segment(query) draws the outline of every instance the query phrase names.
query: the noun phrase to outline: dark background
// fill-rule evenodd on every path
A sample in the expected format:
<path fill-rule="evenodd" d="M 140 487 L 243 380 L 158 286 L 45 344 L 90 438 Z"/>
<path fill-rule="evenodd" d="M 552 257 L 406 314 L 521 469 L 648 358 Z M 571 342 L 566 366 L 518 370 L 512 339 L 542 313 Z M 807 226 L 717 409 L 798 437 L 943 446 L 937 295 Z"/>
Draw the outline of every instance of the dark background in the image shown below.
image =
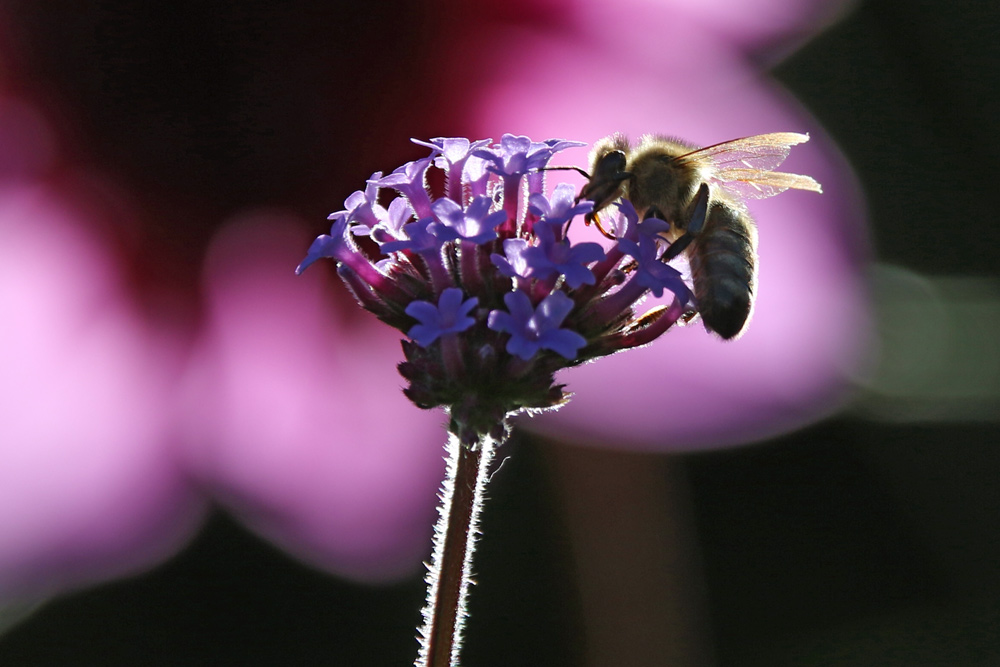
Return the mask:
<path fill-rule="evenodd" d="M 281 204 L 319 222 L 348 194 L 339 184 L 411 156 L 394 153 L 397 137 L 463 133 L 459 107 L 453 118 L 398 114 L 398 106 L 450 81 L 435 76 L 448 52 L 430 44 L 448 29 L 449 5 L 388 4 L 290 3 L 279 13 L 268 3 L 7 3 L 7 49 L 23 76 L 15 82 L 67 125 L 70 152 L 129 180 L 145 213 L 139 227 L 118 231 L 140 295 L 165 290 L 194 295 L 200 257 L 217 221 L 245 205 Z M 983 396 L 974 419 L 877 420 L 863 415 L 873 392 L 861 389 L 857 409 L 776 441 L 720 452 L 666 456 L 581 452 L 580 457 L 598 457 L 612 471 L 638 465 L 661 472 L 684 502 L 700 556 L 690 576 L 699 582 L 704 609 L 692 615 L 717 665 L 1000 665 L 1000 545 L 995 532 L 1000 511 L 997 392 Z M 1000 5 L 971 0 L 869 0 L 778 66 L 774 72 L 826 126 L 856 169 L 868 199 L 876 259 L 929 276 L 964 276 L 996 281 L 1000 234 L 993 195 L 1000 170 Z M 184 553 L 154 572 L 59 599 L 0 638 L 0 665 L 411 665 L 417 647 L 413 635 L 424 593 L 421 575 L 382 589 L 355 585 L 303 568 L 219 514 Z M 523 434 L 511 444 L 485 513 L 465 659 L 468 665 L 582 665 L 588 648 L 565 503 L 555 488 L 560 457 Z M 530 22 L 545 16 L 509 12 L 479 19 Z M 191 170 L 205 175 L 192 185 Z"/>

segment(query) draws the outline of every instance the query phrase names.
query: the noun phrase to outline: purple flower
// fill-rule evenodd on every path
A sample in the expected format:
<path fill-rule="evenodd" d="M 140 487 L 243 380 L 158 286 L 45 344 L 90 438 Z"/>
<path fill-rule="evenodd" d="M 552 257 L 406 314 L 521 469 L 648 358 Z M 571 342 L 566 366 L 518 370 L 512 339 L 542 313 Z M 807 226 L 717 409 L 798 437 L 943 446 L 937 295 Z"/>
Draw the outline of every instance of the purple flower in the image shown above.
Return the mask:
<path fill-rule="evenodd" d="M 348 259 L 354 254 L 352 244 L 346 232 L 348 225 L 349 216 L 344 211 L 332 215 L 334 221 L 329 235 L 320 235 L 313 242 L 307 252 L 306 258 L 296 267 L 295 272 L 298 276 L 317 260 L 323 258 Z"/>
<path fill-rule="evenodd" d="M 359 235 L 366 234 L 372 227 L 378 223 L 384 210 L 377 202 L 379 190 L 377 183 L 383 173 L 379 171 L 372 174 L 368 181 L 364 190 L 355 191 L 345 201 L 345 210 L 331 214 L 328 219 L 334 219 L 345 212 L 349 222 L 357 225 L 353 232 Z"/>
<path fill-rule="evenodd" d="M 532 142 L 528 137 L 509 134 L 503 134 L 500 144 L 490 149 L 481 149 L 474 151 L 473 155 L 484 159 L 491 163 L 490 171 L 502 176 L 518 177 L 543 167 L 556 152 L 572 147 L 586 145 L 580 142 L 557 140 L 550 140 L 546 142 Z"/>
<path fill-rule="evenodd" d="M 510 278 L 528 278 L 531 272 L 531 268 L 525 254 L 532 246 L 524 239 L 508 239 L 503 242 L 504 255 L 491 254 L 491 262 L 500 270 L 501 274 Z"/>
<path fill-rule="evenodd" d="M 430 226 L 434 224 L 433 218 L 424 218 L 404 225 L 401 229 L 406 238 L 382 243 L 380 247 L 382 252 L 387 254 L 404 250 L 410 250 L 417 253 L 437 253 L 444 241 L 431 231 Z"/>
<path fill-rule="evenodd" d="M 435 160 L 435 165 L 443 169 L 447 169 L 452 166 L 461 165 L 474 152 L 490 144 L 492 139 L 485 139 L 472 142 L 465 137 L 443 138 L 439 137 L 426 141 L 411 138 L 412 143 L 430 148 L 436 154 L 440 154 Z M 443 163 L 438 161 L 443 159 Z"/>
<path fill-rule="evenodd" d="M 448 196 L 456 201 L 462 198 L 461 188 L 463 180 L 469 184 L 472 196 L 485 195 L 484 183 L 486 172 L 486 161 L 473 153 L 491 144 L 490 138 L 473 142 L 463 137 L 456 138 L 437 138 L 427 141 L 411 139 L 413 143 L 430 148 L 436 153 L 441 153 L 435 158 L 434 165 L 446 171 L 448 184 Z"/>
<path fill-rule="evenodd" d="M 673 292 L 681 303 L 688 303 L 692 297 L 689 288 L 684 284 L 679 270 L 659 260 L 660 251 L 657 242 L 653 237 L 646 235 L 641 235 L 638 242 L 620 238 L 616 245 L 624 253 L 634 258 L 637 263 L 634 280 L 641 286 L 647 289 L 656 297 L 662 296 L 664 289 Z"/>
<path fill-rule="evenodd" d="M 535 226 L 540 245 L 524 249 L 522 257 L 530 269 L 530 277 L 542 279 L 554 275 L 561 275 L 565 277 L 566 283 L 572 290 L 584 284 L 595 284 L 594 273 L 586 266 L 606 258 L 601 244 L 590 242 L 573 245 L 567 240 L 556 240 L 551 224 L 542 223 Z"/>
<path fill-rule="evenodd" d="M 528 137 L 509 134 L 504 134 L 499 145 L 491 149 L 480 149 L 474 152 L 476 156 L 488 161 L 491 165 L 488 169 L 492 172 L 502 176 L 518 177 L 526 173 L 533 166 L 528 163 L 528 154 L 532 147 L 532 142 Z M 536 166 L 543 166 L 543 162 Z"/>
<path fill-rule="evenodd" d="M 427 301 L 414 301 L 407 306 L 405 313 L 420 322 L 410 328 L 407 335 L 423 347 L 428 347 L 442 335 L 463 332 L 476 322 L 469 314 L 478 304 L 477 296 L 465 300 L 461 288 L 448 288 L 442 293 L 437 305 Z"/>
<path fill-rule="evenodd" d="M 410 206 L 390 201 L 387 227 L 375 226 L 375 237 L 387 258 L 369 256 L 350 238 L 358 232 L 341 215 L 330 232 L 315 241 L 298 271 L 322 256 L 338 262 L 338 272 L 361 305 L 414 340 L 403 345 L 407 360 L 398 369 L 409 384 L 404 393 L 419 407 L 463 405 L 466 419 L 495 426 L 508 415 L 523 409 L 552 407 L 565 401 L 561 387 L 553 383 L 556 370 L 645 343 L 665 332 L 684 314 L 688 293 L 671 267 L 644 266 L 623 286 L 617 276 L 626 272 L 627 255 L 616 248 L 607 256 L 599 243 L 572 243 L 564 236 L 573 219 L 590 211 L 592 204 L 575 205 L 570 187 L 557 185 L 550 199 L 539 192 L 527 205 L 523 196 L 525 179 L 531 183 L 539 173 L 517 173 L 524 166 L 549 157 L 554 150 L 577 144 L 560 140 L 533 142 L 526 138 L 506 134 L 496 150 L 506 168 L 518 162 L 521 167 L 489 175 L 493 196 L 461 197 L 465 204 L 422 186 L 423 195 L 416 191 L 416 173 L 423 184 L 426 164 L 411 163 L 378 182 L 398 189 L 409 203 L 426 198 L 433 216 L 396 226 L 410 215 Z M 639 313 L 633 308 L 651 288 L 661 295 L 665 284 L 685 297 L 671 309 Z M 465 159 L 478 143 L 451 139 L 429 142 L 434 155 L 448 150 L 454 159 Z M 542 350 L 554 352 L 529 373 L 522 363 Z M 448 182 L 447 191 L 468 192 L 470 175 L 465 170 L 457 188 Z M 655 243 L 651 235 L 644 241 L 654 248 L 641 256 L 656 264 Z M 463 333 L 432 346 L 442 335 Z M 496 332 L 509 334 L 501 349 Z M 543 216 L 537 221 L 527 209 L 530 205 Z M 447 159 L 434 169 L 452 169 Z M 630 232 L 638 237 L 640 226 L 632 223 Z M 505 254 L 494 253 L 499 238 Z M 480 404 L 469 404 L 468 396 L 475 396 Z M 643 223 L 651 229 L 656 221 Z"/>
<path fill-rule="evenodd" d="M 430 201 L 425 188 L 424 180 L 426 171 L 432 162 L 432 157 L 422 159 L 410 162 L 398 168 L 388 175 L 372 181 L 373 185 L 394 189 L 409 200 L 410 205 L 419 217 L 425 217 L 430 215 Z"/>
<path fill-rule="evenodd" d="M 578 215 L 584 215 L 593 210 L 594 203 L 586 200 L 576 204 L 576 190 L 571 184 L 561 183 L 554 189 L 551 199 L 540 192 L 532 193 L 528 201 L 530 211 L 541 217 L 542 220 L 551 224 L 561 225 L 571 220 Z"/>
<path fill-rule="evenodd" d="M 462 239 L 477 244 L 483 244 L 498 237 L 495 228 L 507 219 L 506 213 L 502 211 L 489 212 L 493 201 L 488 197 L 483 196 L 474 198 L 466 210 L 450 199 L 444 198 L 433 201 L 432 209 L 439 224 L 432 226 L 433 233 L 444 241 Z"/>
<path fill-rule="evenodd" d="M 413 217 L 413 209 L 405 198 L 397 198 L 392 201 L 387 209 L 380 207 L 375 210 L 379 222 L 371 229 L 371 236 L 380 243 L 405 238 L 404 225 Z M 355 229 L 355 233 L 361 232 Z"/>
<path fill-rule="evenodd" d="M 568 359 L 574 359 L 579 351 L 587 342 L 586 338 L 577 332 L 560 327 L 574 305 L 573 300 L 561 292 L 554 292 L 541 301 L 537 308 L 533 307 L 528 296 L 521 291 L 507 293 L 503 298 L 509 312 L 495 310 L 490 313 L 488 323 L 489 329 L 510 334 L 506 347 L 508 353 L 516 355 L 527 362 L 541 350 L 551 350 Z"/>

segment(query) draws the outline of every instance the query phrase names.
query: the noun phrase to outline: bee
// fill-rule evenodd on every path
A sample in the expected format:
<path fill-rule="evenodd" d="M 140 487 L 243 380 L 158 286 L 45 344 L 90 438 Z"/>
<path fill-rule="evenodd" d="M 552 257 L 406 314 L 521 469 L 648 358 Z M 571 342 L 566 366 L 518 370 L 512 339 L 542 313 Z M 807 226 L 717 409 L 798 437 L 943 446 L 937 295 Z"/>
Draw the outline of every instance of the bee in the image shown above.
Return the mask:
<path fill-rule="evenodd" d="M 727 340 L 738 338 L 745 330 L 753 311 L 758 268 L 756 227 L 743 199 L 770 197 L 790 188 L 821 192 L 821 185 L 809 176 L 772 171 L 784 161 L 792 146 L 809 140 L 808 134 L 772 133 L 741 138 L 701 148 L 667 137 L 647 134 L 634 147 L 622 134 L 614 134 L 598 142 L 591 153 L 591 173 L 578 198 L 594 200 L 595 206 L 586 223 L 595 222 L 603 235 L 613 238 L 601 225 L 598 213 L 622 196 L 630 201 L 642 219 L 655 217 L 671 224 L 666 240 L 672 242 L 661 259 L 667 262 L 683 252 L 689 260 L 698 309 L 706 328 Z"/>

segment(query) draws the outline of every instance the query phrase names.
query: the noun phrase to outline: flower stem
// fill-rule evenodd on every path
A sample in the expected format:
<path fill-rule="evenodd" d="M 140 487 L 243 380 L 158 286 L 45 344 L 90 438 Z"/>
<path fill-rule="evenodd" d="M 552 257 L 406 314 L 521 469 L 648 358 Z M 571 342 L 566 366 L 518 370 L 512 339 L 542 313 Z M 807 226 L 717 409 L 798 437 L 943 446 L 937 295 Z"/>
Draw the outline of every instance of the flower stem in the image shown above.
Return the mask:
<path fill-rule="evenodd" d="M 458 663 L 461 635 L 467 613 L 466 603 L 471 573 L 471 562 L 488 469 L 498 443 L 486 436 L 477 438 L 475 446 L 468 446 L 468 434 L 449 434 L 447 473 L 442 489 L 438 523 L 435 527 L 434 550 L 427 578 L 428 588 L 427 602 L 423 612 L 424 623 L 420 629 L 421 645 L 416 667 L 455 667 Z"/>

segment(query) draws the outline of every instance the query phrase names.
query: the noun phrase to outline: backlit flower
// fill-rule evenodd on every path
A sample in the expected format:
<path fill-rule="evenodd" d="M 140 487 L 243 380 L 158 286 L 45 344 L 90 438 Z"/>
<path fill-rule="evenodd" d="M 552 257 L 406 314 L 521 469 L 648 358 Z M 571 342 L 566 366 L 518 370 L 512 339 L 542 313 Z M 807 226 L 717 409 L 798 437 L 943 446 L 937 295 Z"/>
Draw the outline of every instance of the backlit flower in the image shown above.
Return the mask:
<path fill-rule="evenodd" d="M 436 222 L 426 223 L 427 218 L 403 224 L 399 229 L 409 240 L 386 242 L 379 249 L 383 256 L 369 256 L 353 238 L 359 233 L 348 212 L 337 215 L 330 232 L 314 241 L 297 273 L 322 256 L 331 258 L 361 305 L 413 339 L 404 348 L 406 360 L 398 370 L 411 383 L 404 393 L 420 407 L 447 406 L 453 423 L 474 424 L 472 431 L 484 435 L 503 423 L 508 415 L 522 410 L 551 408 L 562 404 L 566 398 L 553 376 L 557 370 L 652 341 L 678 320 L 690 302 L 690 291 L 677 270 L 658 259 L 666 244 L 649 230 L 657 221 L 651 220 L 625 225 L 624 249 L 607 254 L 597 242 L 571 244 L 564 233 L 575 216 L 591 212 L 592 204 L 576 204 L 566 186 L 558 186 L 551 199 L 544 196 L 542 170 L 557 150 L 580 144 L 558 140 L 542 142 L 507 134 L 496 145 L 459 139 L 437 139 L 419 144 L 432 146 L 432 157 L 404 166 L 377 182 L 394 187 L 415 211 L 425 202 Z M 470 146 L 479 146 L 471 155 L 491 164 L 487 191 L 493 195 L 472 195 L 467 170 L 450 162 L 447 146 L 453 159 L 466 160 Z M 449 190 L 462 195 L 459 201 L 429 190 L 422 179 L 430 161 L 463 185 Z M 635 309 L 649 291 L 661 297 L 666 289 L 678 295 L 671 307 L 642 314 Z M 438 242 L 424 245 L 415 241 L 430 235 Z"/>

